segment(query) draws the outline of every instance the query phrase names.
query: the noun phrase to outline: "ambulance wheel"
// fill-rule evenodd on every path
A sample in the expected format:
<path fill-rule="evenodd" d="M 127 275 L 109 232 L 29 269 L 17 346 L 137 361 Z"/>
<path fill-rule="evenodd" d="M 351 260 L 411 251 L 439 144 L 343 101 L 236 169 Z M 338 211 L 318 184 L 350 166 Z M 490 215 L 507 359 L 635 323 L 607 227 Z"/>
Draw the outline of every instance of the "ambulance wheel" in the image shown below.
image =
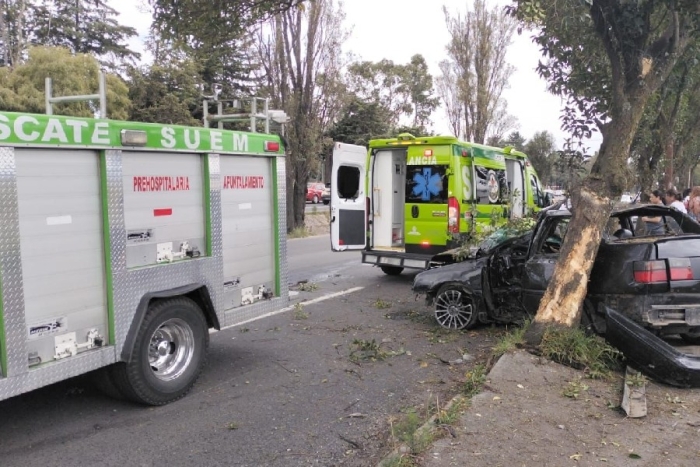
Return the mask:
<path fill-rule="evenodd" d="M 392 276 L 396 276 L 400 275 L 403 270 L 403 268 L 402 267 L 392 266 L 380 266 L 381 270 L 387 275 Z"/>
<path fill-rule="evenodd" d="M 113 366 L 112 377 L 120 391 L 127 398 L 133 401 L 149 405 L 163 405 L 174 401 L 182 397 L 191 389 L 205 364 L 209 340 L 208 326 L 201 310 L 196 303 L 186 297 L 180 297 L 156 302 L 150 305 L 144 317 L 135 339 L 133 353 L 130 361 Z"/>
<path fill-rule="evenodd" d="M 472 328 L 477 323 L 478 314 L 471 294 L 467 292 L 463 285 L 459 283 L 447 283 L 440 287 L 435 297 L 435 309 L 434 313 L 437 321 L 443 327 L 456 330 Z"/>

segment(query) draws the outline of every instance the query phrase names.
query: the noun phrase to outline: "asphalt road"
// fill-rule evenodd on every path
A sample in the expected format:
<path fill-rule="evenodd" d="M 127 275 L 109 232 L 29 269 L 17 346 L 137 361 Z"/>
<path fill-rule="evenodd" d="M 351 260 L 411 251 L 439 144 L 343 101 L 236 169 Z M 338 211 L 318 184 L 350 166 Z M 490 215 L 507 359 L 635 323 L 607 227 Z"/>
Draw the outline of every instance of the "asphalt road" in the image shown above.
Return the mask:
<path fill-rule="evenodd" d="M 373 268 L 360 265 L 356 253 L 330 253 L 326 237 L 289 241 L 290 276 L 316 284 L 294 296 L 293 301 L 316 301 L 257 321 L 212 334 L 208 364 L 192 392 L 181 400 L 160 408 L 144 407 L 108 398 L 96 390 L 84 376 L 0 402 L 0 463 L 3 467 L 44 465 L 169 466 L 372 466 L 396 445 L 388 435 L 412 409 L 424 416 L 429 405 L 441 404 L 457 392 L 465 371 L 485 357 L 497 340 L 497 333 L 490 330 L 466 333 L 444 331 L 437 326 L 426 308 L 409 293 L 413 274 L 390 277 Z M 471 355 L 469 364 L 445 365 L 466 353 Z"/>

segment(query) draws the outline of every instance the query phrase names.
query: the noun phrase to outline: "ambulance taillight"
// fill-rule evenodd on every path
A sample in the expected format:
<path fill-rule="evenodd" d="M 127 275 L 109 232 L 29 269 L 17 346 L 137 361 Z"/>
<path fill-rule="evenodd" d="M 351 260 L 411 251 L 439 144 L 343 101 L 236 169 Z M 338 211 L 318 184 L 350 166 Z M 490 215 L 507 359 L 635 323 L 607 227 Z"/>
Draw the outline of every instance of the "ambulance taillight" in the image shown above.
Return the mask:
<path fill-rule="evenodd" d="M 448 229 L 450 233 L 459 233 L 459 223 L 460 211 L 459 204 L 458 200 L 454 197 L 450 197 L 448 201 Z"/>

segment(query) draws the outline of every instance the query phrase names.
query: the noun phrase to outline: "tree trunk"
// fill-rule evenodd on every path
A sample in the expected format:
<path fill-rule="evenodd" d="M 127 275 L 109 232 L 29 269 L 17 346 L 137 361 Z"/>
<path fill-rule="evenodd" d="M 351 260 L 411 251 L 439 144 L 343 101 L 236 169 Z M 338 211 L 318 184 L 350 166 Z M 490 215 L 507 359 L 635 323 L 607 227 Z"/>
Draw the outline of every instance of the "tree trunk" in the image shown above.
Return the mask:
<path fill-rule="evenodd" d="M 664 149 L 665 167 L 663 183 L 664 183 L 664 190 L 673 188 L 675 184 L 674 171 L 674 150 L 675 148 L 672 133 L 673 135 L 672 129 L 668 127 L 668 123 L 664 121 L 664 127 L 661 133 L 662 145 Z"/>
<path fill-rule="evenodd" d="M 603 230 L 611 213 L 613 205 L 610 195 L 619 196 L 625 185 L 624 168 L 636 127 L 643 111 L 643 105 L 628 106 L 624 115 L 619 115 L 604 130 L 604 139 L 598 156 L 590 174 L 572 194 L 572 215 L 552 278 L 540 303 L 535 319 L 526 332 L 525 339 L 528 346 L 537 347 L 540 343 L 545 330 L 548 326 L 567 327 L 577 326 L 580 322 L 582 305 L 586 295 L 588 281 L 600 243 Z"/>

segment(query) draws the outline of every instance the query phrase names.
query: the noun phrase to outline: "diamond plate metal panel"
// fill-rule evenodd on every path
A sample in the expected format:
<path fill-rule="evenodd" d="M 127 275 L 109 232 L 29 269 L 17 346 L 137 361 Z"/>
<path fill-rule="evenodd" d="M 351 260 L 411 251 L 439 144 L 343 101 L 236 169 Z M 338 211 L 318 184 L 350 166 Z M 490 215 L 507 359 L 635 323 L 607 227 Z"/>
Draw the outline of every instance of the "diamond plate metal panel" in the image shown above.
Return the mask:
<path fill-rule="evenodd" d="M 6 336 L 0 336 L 5 340 L 7 352 L 7 367 L 4 372 L 10 378 L 28 371 L 28 357 L 26 347 L 27 330 L 24 309 L 23 281 L 20 248 L 19 216 L 17 198 L 17 183 L 14 147 L 0 147 L 0 277 L 2 278 L 4 323 Z"/>

